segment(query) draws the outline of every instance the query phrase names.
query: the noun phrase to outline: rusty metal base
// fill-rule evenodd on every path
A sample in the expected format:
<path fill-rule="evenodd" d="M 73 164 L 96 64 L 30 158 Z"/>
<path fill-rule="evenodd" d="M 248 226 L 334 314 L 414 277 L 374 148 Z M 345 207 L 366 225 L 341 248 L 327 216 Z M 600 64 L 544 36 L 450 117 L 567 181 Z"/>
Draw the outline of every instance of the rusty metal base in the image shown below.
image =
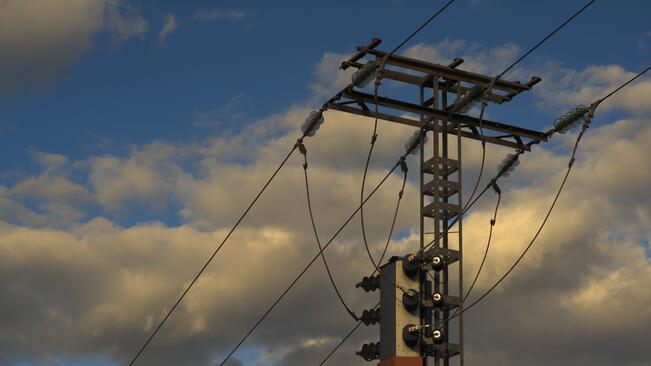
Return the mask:
<path fill-rule="evenodd" d="M 379 363 L 378 366 L 423 366 L 423 357 L 400 357 L 396 356 L 385 360 Z"/>

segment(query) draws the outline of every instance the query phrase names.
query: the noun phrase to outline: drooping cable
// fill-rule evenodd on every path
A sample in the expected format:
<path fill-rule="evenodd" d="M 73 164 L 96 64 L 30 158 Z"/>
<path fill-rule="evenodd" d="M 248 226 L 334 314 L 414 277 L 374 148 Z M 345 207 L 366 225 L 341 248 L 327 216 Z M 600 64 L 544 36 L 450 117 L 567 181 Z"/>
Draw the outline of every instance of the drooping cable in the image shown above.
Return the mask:
<path fill-rule="evenodd" d="M 403 196 L 407 178 L 407 170 L 406 163 L 403 162 L 401 163 L 401 167 L 404 173 L 403 176 L 403 180 L 401 188 L 399 192 L 395 210 L 390 229 L 387 239 L 387 241 L 385 245 L 381 256 L 378 262 L 381 263 L 387 251 L 393 232 L 397 218 L 401 201 Z M 375 274 L 378 270 L 376 267 L 371 275 L 371 276 Z"/>
<path fill-rule="evenodd" d="M 220 364 L 220 366 L 224 364 L 250 335 L 260 324 L 291 289 L 312 265 L 320 256 L 323 251 L 331 244 L 338 235 L 357 213 L 362 205 L 364 205 L 382 185 L 395 170 L 400 165 L 400 161 L 404 160 L 404 155 L 401 158 L 384 177 L 365 199 L 341 226 L 330 239 L 305 267 L 276 300 L 271 305 L 263 314 L 249 331 L 245 335 L 234 348 Z"/>
<path fill-rule="evenodd" d="M 501 191 L 495 182 L 493 186 L 495 191 L 498 196 L 495 207 L 493 217 L 490 221 L 490 227 L 489 234 L 485 250 L 483 256 L 482 260 L 475 276 L 469 288 L 464 296 L 463 295 L 462 304 L 466 300 L 472 291 L 480 275 L 486 260 L 489 250 L 492 237 L 493 228 L 495 224 L 501 198 Z M 454 315 L 457 313 L 459 308 L 456 308 Z"/>
<path fill-rule="evenodd" d="M 188 292 L 193 286 L 201 275 L 217 254 L 256 202 L 272 181 L 283 166 L 298 147 L 298 142 L 296 143 L 279 165 L 247 208 L 242 214 L 217 248 L 209 258 L 179 298 L 173 305 L 170 310 L 141 347 L 129 364 L 129 366 L 132 366 L 152 340 L 183 299 Z M 306 136 L 304 135 L 298 140 L 301 141 Z"/>
<path fill-rule="evenodd" d="M 354 320 L 359 321 L 359 317 L 353 312 L 344 300 L 335 282 L 326 259 L 323 250 L 317 230 L 311 204 L 311 198 L 307 170 L 308 166 L 307 159 L 307 151 L 304 145 L 302 143 L 299 147 L 300 152 L 304 157 L 304 165 L 303 163 L 307 201 L 308 209 L 312 227 L 319 250 L 328 276 L 335 292 L 340 301 L 348 313 Z"/>
<path fill-rule="evenodd" d="M 596 109 L 602 102 L 648 71 L 651 67 L 650 66 L 602 98 L 592 103 L 586 118 L 574 144 L 571 156 L 568 163 L 568 168 L 560 186 L 548 211 L 542 223 L 534 236 L 523 252 L 508 270 L 492 286 L 477 299 L 459 313 L 444 320 L 445 323 L 467 311 L 479 303 L 493 291 L 515 268 L 520 262 L 532 246 L 542 230 L 546 223 L 564 187 L 575 161 L 575 157 L 578 145 L 588 127 Z"/>
<path fill-rule="evenodd" d="M 639 77 L 651 69 L 651 65 L 632 78 L 593 104 L 592 113 L 598 105 Z M 491 186 L 493 184 L 488 184 L 472 202 L 469 202 L 464 210 L 464 212 L 471 208 Z M 335 348 L 334 350 L 330 352 L 324 361 L 322 361 L 321 365 L 332 355 L 359 326 L 360 325 L 356 325 Z M 442 237 L 443 233 L 433 240 L 424 248 L 413 255 L 418 255 L 421 251 L 425 250 L 436 242 Z M 465 307 L 462 313 L 464 313 L 472 306 L 476 305 L 478 301 L 476 301 L 466 308 Z M 453 318 L 450 317 L 442 320 L 444 326 Z M 555 130 L 551 130 L 547 132 L 548 137 L 555 133 Z M 539 143 L 539 141 L 533 141 L 527 144 L 530 146 Z M 491 183 L 497 181 L 499 175 L 491 179 Z M 456 217 L 455 219 L 448 228 L 448 230 L 457 222 Z M 516 153 L 519 155 L 525 152 L 522 150 Z M 484 294 L 481 298 L 483 299 L 488 294 Z M 576 143 L 573 153 L 576 151 Z M 455 317 L 459 316 L 461 313 L 455 315 Z"/>
<path fill-rule="evenodd" d="M 575 13 L 563 23 L 555 29 L 509 66 L 504 71 L 497 75 L 492 79 L 482 100 L 482 105 L 479 120 L 479 124 L 482 146 L 482 154 L 480 170 L 479 174 L 471 194 L 468 199 L 464 207 L 466 207 L 473 198 L 480 183 L 485 162 L 485 137 L 483 131 L 482 124 L 485 107 L 487 106 L 487 99 L 491 92 L 495 82 L 499 79 L 524 59 L 561 29 L 570 22 L 582 12 L 596 1 L 592 0 Z"/>

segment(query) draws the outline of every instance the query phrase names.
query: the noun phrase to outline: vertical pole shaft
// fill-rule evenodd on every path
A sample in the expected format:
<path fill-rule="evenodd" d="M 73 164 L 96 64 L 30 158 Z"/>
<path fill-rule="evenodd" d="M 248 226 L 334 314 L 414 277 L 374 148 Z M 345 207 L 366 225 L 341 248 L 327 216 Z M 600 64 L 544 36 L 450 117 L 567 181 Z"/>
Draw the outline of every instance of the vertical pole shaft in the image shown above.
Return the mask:
<path fill-rule="evenodd" d="M 459 262 L 458 267 L 459 275 L 458 277 L 459 295 L 462 300 L 464 295 L 463 288 L 463 269 L 462 226 L 463 217 L 462 216 L 463 209 L 462 192 L 462 163 L 461 142 L 462 144 L 461 135 L 461 124 L 457 123 L 457 142 L 458 174 L 458 238 Z M 459 339 L 460 353 L 459 357 L 460 366 L 464 366 L 463 326 L 463 300 L 460 305 L 458 322 L 459 330 Z M 457 85 L 460 86 L 460 81 Z"/>
<path fill-rule="evenodd" d="M 425 159 L 424 152 L 424 137 L 420 142 L 420 151 L 419 155 L 420 157 L 419 161 L 420 189 L 420 205 L 419 209 L 420 223 L 420 249 L 424 248 L 424 217 L 422 214 L 422 209 L 424 206 L 424 176 L 423 167 Z M 425 282 L 424 271 L 420 271 L 419 276 L 419 292 L 422 301 L 425 296 L 425 288 L 426 290 Z M 423 104 L 424 100 L 424 87 L 421 83 L 420 88 L 420 103 Z M 427 318 L 424 314 L 421 314 L 421 326 L 425 325 Z M 427 366 L 428 363 L 427 356 L 423 357 L 422 365 Z M 420 117 L 421 121 L 426 117 L 422 114 Z"/>

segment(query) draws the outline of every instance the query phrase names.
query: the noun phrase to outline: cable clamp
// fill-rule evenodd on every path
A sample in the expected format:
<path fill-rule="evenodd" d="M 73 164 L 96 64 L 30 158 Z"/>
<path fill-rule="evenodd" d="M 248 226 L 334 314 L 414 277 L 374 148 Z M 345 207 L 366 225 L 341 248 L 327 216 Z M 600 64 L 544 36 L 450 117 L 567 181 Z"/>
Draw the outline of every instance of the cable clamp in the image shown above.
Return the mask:
<path fill-rule="evenodd" d="M 501 190 L 497 184 L 496 181 L 491 181 L 491 185 L 496 194 L 501 195 Z"/>
<path fill-rule="evenodd" d="M 371 141 L 371 145 L 372 145 L 376 142 L 378 135 L 376 134 L 375 133 L 372 137 Z"/>
<path fill-rule="evenodd" d="M 401 159 L 399 163 L 400 165 L 401 170 L 406 174 L 408 172 L 408 168 L 405 160 L 403 159 Z"/>
<path fill-rule="evenodd" d="M 299 141 L 297 141 L 296 145 L 298 148 L 301 154 L 306 155 L 307 151 L 306 148 L 302 142 L 302 139 L 299 139 Z"/>
<path fill-rule="evenodd" d="M 496 219 L 491 219 L 490 222 L 491 226 L 494 226 L 496 221 L 494 220 Z"/>

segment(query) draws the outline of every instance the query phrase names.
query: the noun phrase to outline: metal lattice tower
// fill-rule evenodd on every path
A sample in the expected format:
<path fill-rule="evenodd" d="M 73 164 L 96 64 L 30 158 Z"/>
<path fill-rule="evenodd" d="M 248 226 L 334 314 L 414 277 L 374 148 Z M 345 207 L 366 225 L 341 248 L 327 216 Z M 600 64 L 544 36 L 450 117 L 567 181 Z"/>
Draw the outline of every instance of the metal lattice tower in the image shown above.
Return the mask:
<path fill-rule="evenodd" d="M 447 66 L 390 54 L 375 49 L 382 41 L 375 38 L 366 46 L 357 48 L 358 52 L 340 66 L 343 70 L 349 67 L 361 68 L 364 64 L 357 61 L 368 55 L 375 56 L 377 62 L 385 62 L 386 67 L 382 72 L 383 78 L 418 87 L 420 94 L 419 104 L 364 93 L 350 86 L 338 94 L 327 103 L 326 108 L 408 125 L 426 130 L 432 149 L 421 141 L 420 158 L 420 249 L 436 238 L 440 238 L 436 243 L 418 256 L 418 274 L 413 276 L 419 284 L 419 302 L 417 311 L 407 309 L 394 295 L 395 289 L 386 281 L 382 281 L 380 311 L 384 306 L 393 310 L 380 312 L 382 329 L 379 349 L 377 353 L 381 366 L 416 365 L 427 365 L 430 358 L 434 358 L 434 365 L 448 366 L 451 360 L 457 358 L 459 365 L 463 365 L 463 297 L 462 192 L 461 137 L 528 151 L 531 141 L 547 141 L 545 133 L 487 120 L 481 121 L 482 137 L 479 119 L 454 112 L 454 99 L 467 92 L 472 85 L 490 85 L 492 77 L 456 69 L 464 60 L 457 58 Z M 498 104 L 509 101 L 521 92 L 528 90 L 542 79 L 534 76 L 526 83 L 497 79 L 485 100 Z M 392 335 L 400 334 L 401 319 L 409 316 L 417 313 L 420 320 L 418 346 L 407 347 L 404 340 Z M 397 273 L 407 259 L 394 257 L 381 269 L 398 281 L 401 277 Z M 441 319 L 447 319 L 456 307 L 461 315 L 444 325 Z M 458 226 L 456 230 L 448 232 L 448 228 L 456 218 Z M 432 333 L 441 328 L 441 337 L 435 340 Z M 376 113 L 370 107 L 376 105 L 385 111 Z M 397 328 L 391 332 L 385 331 L 388 324 Z M 433 294 L 441 295 L 442 301 L 434 301 Z M 450 148 L 451 139 L 456 140 L 456 148 Z M 435 256 L 443 261 L 439 264 L 433 262 Z M 387 288 L 391 286 L 391 295 L 386 297 Z M 420 118 L 404 117 L 407 113 Z"/>

